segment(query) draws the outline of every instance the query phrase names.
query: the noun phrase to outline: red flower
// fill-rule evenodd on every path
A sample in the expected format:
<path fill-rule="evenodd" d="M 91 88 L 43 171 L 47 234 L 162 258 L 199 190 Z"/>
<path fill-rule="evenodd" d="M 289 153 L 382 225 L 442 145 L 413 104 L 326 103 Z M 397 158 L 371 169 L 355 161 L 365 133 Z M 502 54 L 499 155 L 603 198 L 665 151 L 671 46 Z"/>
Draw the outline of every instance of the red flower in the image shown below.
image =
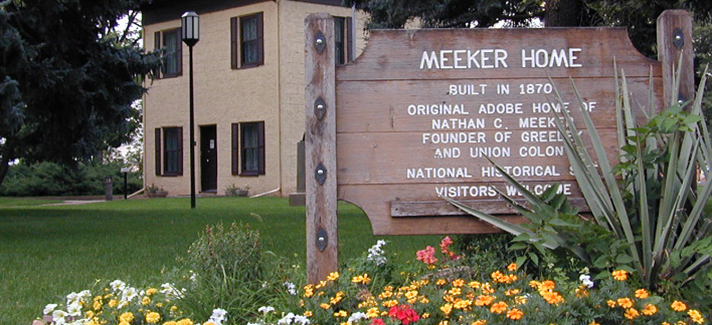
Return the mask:
<path fill-rule="evenodd" d="M 372 319 L 370 325 L 385 325 L 385 324 L 383 320 L 379 318 L 374 318 L 376 319 Z"/>
<path fill-rule="evenodd" d="M 409 305 L 398 305 L 393 307 L 389 310 L 389 314 L 392 318 L 400 320 L 402 324 L 406 325 L 414 322 L 418 321 L 420 317 L 416 311 L 412 309 Z"/>
<path fill-rule="evenodd" d="M 419 260 L 429 265 L 431 265 L 437 262 L 437 258 L 434 257 L 435 251 L 435 250 L 432 246 L 428 246 L 424 249 L 419 251 L 418 250 L 416 254 L 417 256 L 417 260 Z"/>

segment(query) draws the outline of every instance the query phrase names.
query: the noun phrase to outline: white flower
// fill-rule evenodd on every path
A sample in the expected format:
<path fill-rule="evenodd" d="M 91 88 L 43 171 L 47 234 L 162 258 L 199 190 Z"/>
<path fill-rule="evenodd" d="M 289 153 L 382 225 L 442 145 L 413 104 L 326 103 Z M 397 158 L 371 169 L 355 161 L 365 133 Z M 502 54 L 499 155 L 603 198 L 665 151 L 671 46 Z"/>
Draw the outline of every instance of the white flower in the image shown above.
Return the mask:
<path fill-rule="evenodd" d="M 357 312 L 355 313 L 354 313 L 349 317 L 348 322 L 357 322 L 362 319 L 366 319 L 367 317 L 367 315 L 365 313 L 361 312 Z"/>
<path fill-rule="evenodd" d="M 110 283 L 110 287 L 115 291 L 122 291 L 126 286 L 126 284 L 122 281 L 117 279 Z"/>
<path fill-rule="evenodd" d="M 160 293 L 166 295 L 170 297 L 174 297 L 180 299 L 183 295 L 180 291 L 175 288 L 175 286 L 169 283 L 165 283 L 161 285 L 161 288 Z M 185 289 L 182 290 L 185 291 Z"/>
<path fill-rule="evenodd" d="M 287 290 L 289 294 L 293 295 L 297 295 L 296 286 L 292 283 L 288 282 L 284 282 L 283 286 L 287 287 Z"/>
<path fill-rule="evenodd" d="M 266 315 L 268 313 L 275 311 L 275 308 L 274 308 L 270 306 L 263 306 L 258 309 L 258 312 L 260 312 Z"/>
<path fill-rule="evenodd" d="M 122 297 L 121 299 L 126 301 L 130 301 L 134 298 L 137 297 L 138 293 L 137 289 L 132 287 L 127 287 L 129 288 L 125 288 L 122 292 Z"/>
<path fill-rule="evenodd" d="M 43 312 L 44 315 L 48 315 L 59 305 L 57 304 L 47 304 L 44 309 Z"/>
<path fill-rule="evenodd" d="M 301 315 L 298 315 L 294 316 L 294 323 L 300 323 L 304 325 L 306 325 L 310 324 L 310 320 L 306 317 Z"/>
<path fill-rule="evenodd" d="M 82 308 L 78 301 L 67 306 L 67 311 L 70 316 L 81 316 L 82 312 Z"/>
<path fill-rule="evenodd" d="M 65 317 L 68 316 L 67 312 L 60 310 L 54 310 L 52 313 L 52 317 L 55 324 L 58 325 L 65 324 Z"/>
<path fill-rule="evenodd" d="M 581 274 L 579 278 L 583 285 L 587 286 L 588 288 L 592 288 L 594 287 L 594 283 L 595 282 L 591 281 L 591 277 L 587 274 Z"/>
<path fill-rule="evenodd" d="M 369 255 L 368 253 L 367 259 L 368 261 L 372 261 L 376 263 L 376 265 L 381 265 L 386 263 L 387 261 L 386 257 L 384 255 L 384 251 L 380 248 L 386 244 L 387 243 L 383 240 L 378 240 L 376 244 L 377 245 L 375 245 L 368 249 Z"/>
<path fill-rule="evenodd" d="M 209 319 L 209 321 L 211 321 L 217 324 L 218 325 L 222 325 L 222 322 L 226 320 L 227 311 L 223 309 L 219 308 L 213 309 L 213 313 Z"/>
<path fill-rule="evenodd" d="M 295 316 L 293 313 L 288 313 L 287 315 L 282 318 L 283 319 L 278 320 L 278 324 L 291 324 Z"/>

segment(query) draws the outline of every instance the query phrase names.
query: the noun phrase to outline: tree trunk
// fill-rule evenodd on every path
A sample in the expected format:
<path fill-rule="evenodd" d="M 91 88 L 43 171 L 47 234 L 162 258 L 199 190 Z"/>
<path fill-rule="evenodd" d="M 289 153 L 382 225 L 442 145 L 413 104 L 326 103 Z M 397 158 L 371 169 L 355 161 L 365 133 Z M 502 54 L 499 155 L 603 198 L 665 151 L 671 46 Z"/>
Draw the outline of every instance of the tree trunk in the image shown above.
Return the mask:
<path fill-rule="evenodd" d="M 582 0 L 552 0 L 546 2 L 544 22 L 546 27 L 566 27 L 587 26 L 591 26 L 593 22 L 593 14 L 588 8 Z"/>
<path fill-rule="evenodd" d="M 5 144 L 0 147 L 0 152 L 2 156 L 0 158 L 0 186 L 1 186 L 7 174 L 9 169 L 9 165 L 10 161 L 14 159 L 14 151 L 12 145 L 8 143 L 11 140 L 6 140 Z"/>

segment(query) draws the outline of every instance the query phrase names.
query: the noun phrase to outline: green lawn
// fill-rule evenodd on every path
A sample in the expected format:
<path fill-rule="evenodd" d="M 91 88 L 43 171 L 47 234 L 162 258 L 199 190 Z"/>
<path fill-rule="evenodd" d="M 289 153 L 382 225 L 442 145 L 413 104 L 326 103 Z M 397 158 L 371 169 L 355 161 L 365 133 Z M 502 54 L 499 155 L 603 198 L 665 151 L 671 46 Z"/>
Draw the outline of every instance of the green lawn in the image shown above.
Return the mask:
<path fill-rule="evenodd" d="M 121 279 L 135 286 L 158 285 L 164 282 L 161 274 L 174 268 L 176 257 L 182 256 L 201 230 L 208 224 L 239 222 L 249 223 L 261 232 L 264 250 L 272 251 L 279 256 L 294 258 L 304 265 L 305 247 L 305 207 L 290 207 L 286 198 L 198 198 L 196 209 L 191 210 L 188 198 L 117 201 L 68 206 L 40 206 L 41 200 L 0 198 L 0 324 L 28 324 L 40 314 L 45 304 L 61 302 L 67 293 L 86 289 L 97 280 Z M 360 254 L 382 237 L 390 242 L 385 248 L 390 252 L 398 252 L 403 260 L 411 260 L 415 250 L 438 243 L 440 236 L 422 236 L 376 237 L 372 235 L 368 220 L 361 210 L 351 205 L 339 204 L 339 252 L 341 261 Z"/>

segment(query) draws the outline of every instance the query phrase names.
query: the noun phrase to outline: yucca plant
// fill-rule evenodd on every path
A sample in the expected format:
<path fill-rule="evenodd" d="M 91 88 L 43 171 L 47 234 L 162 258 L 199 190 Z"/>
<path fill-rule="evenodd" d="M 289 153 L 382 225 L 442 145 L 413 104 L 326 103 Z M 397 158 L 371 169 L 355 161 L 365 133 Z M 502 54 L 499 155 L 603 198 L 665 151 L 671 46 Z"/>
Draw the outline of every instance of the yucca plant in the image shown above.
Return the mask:
<path fill-rule="evenodd" d="M 517 188 L 527 201 L 528 205 L 521 205 L 501 191 L 500 195 L 517 211 L 529 220 L 530 224 L 516 225 L 469 207 L 449 198 L 444 198 L 464 211 L 517 236 L 515 241 L 533 244 L 536 248 L 565 249 L 585 263 L 605 267 L 628 266 L 638 273 L 641 280 L 652 289 L 671 283 L 678 287 L 687 284 L 703 290 L 712 284 L 712 237 L 712 217 L 705 214 L 705 207 L 712 193 L 709 170 L 712 165 L 712 141 L 701 111 L 705 78 L 701 81 L 696 99 L 688 103 L 669 103 L 664 111 L 647 118 L 647 123 L 638 126 L 630 102 L 625 73 L 616 77 L 617 115 L 620 149 L 620 162 L 613 166 L 608 159 L 601 140 L 575 86 L 575 92 L 593 151 L 588 151 L 570 115 L 565 109 L 556 114 L 557 129 L 564 138 L 564 145 L 571 167 L 593 217 L 587 219 L 578 215 L 553 188 L 538 197 L 510 176 L 495 161 L 490 160 L 508 182 Z M 706 177 L 705 183 L 698 186 L 695 178 L 698 167 Z M 653 93 L 651 89 L 649 102 L 653 103 Z M 596 243 L 611 247 L 595 247 Z M 564 102 L 557 91 L 557 100 Z"/>

